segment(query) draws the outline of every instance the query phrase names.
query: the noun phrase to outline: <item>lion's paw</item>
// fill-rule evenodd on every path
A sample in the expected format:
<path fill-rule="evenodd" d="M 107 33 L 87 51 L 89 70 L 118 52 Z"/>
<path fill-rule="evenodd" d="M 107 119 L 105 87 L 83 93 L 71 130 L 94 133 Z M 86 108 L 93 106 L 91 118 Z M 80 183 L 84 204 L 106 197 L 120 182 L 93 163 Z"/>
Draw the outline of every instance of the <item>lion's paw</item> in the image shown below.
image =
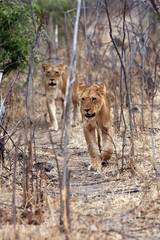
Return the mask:
<path fill-rule="evenodd" d="M 114 150 L 110 149 L 105 152 L 101 154 L 101 158 L 102 162 L 105 162 L 111 159 L 113 152 L 113 151 Z"/>
<path fill-rule="evenodd" d="M 71 123 L 72 128 L 73 127 L 76 127 L 77 124 L 74 122 L 75 123 Z"/>
<path fill-rule="evenodd" d="M 96 171 L 97 170 L 96 167 L 95 167 L 91 165 L 88 166 L 88 171 Z"/>
<path fill-rule="evenodd" d="M 100 172 L 102 167 L 101 165 L 96 166 L 90 165 L 88 167 L 88 171 L 95 171 Z"/>

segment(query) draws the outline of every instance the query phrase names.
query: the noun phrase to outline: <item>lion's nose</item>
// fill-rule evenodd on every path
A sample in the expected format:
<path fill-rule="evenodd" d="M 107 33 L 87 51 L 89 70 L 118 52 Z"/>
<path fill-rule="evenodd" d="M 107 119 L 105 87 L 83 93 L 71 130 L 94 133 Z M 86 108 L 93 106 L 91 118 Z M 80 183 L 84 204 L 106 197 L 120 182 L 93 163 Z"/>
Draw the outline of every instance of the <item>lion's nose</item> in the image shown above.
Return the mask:
<path fill-rule="evenodd" d="M 90 107 L 89 109 L 83 109 L 88 113 L 90 111 Z"/>

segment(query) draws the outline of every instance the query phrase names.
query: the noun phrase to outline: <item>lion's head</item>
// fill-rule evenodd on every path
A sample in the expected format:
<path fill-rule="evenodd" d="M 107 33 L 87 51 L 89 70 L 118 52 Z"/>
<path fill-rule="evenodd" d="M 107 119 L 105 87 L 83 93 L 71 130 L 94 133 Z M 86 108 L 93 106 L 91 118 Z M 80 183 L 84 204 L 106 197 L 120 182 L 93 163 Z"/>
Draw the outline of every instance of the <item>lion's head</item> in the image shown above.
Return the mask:
<path fill-rule="evenodd" d="M 78 88 L 78 93 L 80 98 L 81 104 L 81 108 L 82 116 L 86 118 L 87 119 L 94 119 L 101 109 L 103 104 L 105 103 L 106 93 L 106 88 L 104 84 L 99 87 L 95 86 L 86 87 L 82 85 L 79 85 Z"/>
<path fill-rule="evenodd" d="M 59 66 L 52 65 L 48 65 L 48 64 L 44 62 L 43 64 L 42 62 L 42 69 L 45 73 L 46 81 L 46 87 L 49 88 L 56 88 L 60 84 L 62 80 L 62 76 L 64 71 L 66 67 L 67 66 L 63 64 L 57 65 Z"/>

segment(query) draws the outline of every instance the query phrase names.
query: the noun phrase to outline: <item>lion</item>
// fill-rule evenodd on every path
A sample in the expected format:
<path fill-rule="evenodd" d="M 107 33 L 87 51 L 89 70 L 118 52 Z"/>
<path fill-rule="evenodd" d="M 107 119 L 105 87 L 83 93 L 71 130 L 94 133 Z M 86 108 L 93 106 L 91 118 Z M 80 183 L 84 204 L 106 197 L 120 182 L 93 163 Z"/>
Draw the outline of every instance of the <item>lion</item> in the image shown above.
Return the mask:
<path fill-rule="evenodd" d="M 104 84 L 100 86 L 94 86 L 86 87 L 80 84 L 77 90 L 80 98 L 81 104 L 81 110 L 83 126 L 84 135 L 88 148 L 89 154 L 91 159 L 91 163 L 88 170 L 101 170 L 102 163 L 110 159 L 112 155 L 113 151 L 112 134 L 111 128 L 110 105 L 108 99 L 106 95 L 106 87 Z"/>
<path fill-rule="evenodd" d="M 42 63 L 42 69 L 45 74 L 45 83 L 46 99 L 46 103 L 49 115 L 51 125 L 49 129 L 52 130 L 58 130 L 59 128 L 56 116 L 56 105 L 55 103 L 56 99 L 60 99 L 62 101 L 62 105 L 63 107 L 65 97 L 67 81 L 68 73 L 69 69 L 67 65 L 63 64 L 59 64 L 58 66 L 54 65 L 48 65 L 46 62 Z M 77 96 L 77 92 L 78 80 L 77 75 L 76 77 L 72 91 L 73 113 L 74 111 L 73 118 L 73 124 L 71 125 L 75 125 L 79 121 L 80 111 L 80 107 Z M 62 116 L 63 118 L 63 114 L 62 112 Z"/>

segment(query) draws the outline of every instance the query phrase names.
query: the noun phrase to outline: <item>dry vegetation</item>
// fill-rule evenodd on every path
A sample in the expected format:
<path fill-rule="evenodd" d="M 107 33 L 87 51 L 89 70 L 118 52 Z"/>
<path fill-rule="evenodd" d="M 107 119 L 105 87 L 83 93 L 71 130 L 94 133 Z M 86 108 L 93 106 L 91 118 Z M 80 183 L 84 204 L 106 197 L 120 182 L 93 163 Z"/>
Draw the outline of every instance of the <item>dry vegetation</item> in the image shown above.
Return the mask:
<path fill-rule="evenodd" d="M 90 160 L 83 134 L 81 122 L 75 127 L 71 127 L 69 142 L 67 147 L 68 153 L 67 162 L 70 173 L 69 181 L 70 185 L 68 202 L 69 226 L 64 225 L 67 217 L 63 215 L 65 207 L 62 203 L 66 196 L 60 189 L 64 172 L 64 160 L 62 134 L 63 130 L 48 132 L 48 118 L 46 119 L 46 109 L 44 91 L 44 77 L 41 71 L 41 61 L 36 66 L 36 76 L 33 81 L 30 109 L 26 109 L 26 89 L 24 85 L 28 74 L 20 74 L 11 89 L 12 84 L 17 74 L 12 71 L 11 75 L 3 78 L 1 86 L 3 97 L 7 97 L 10 89 L 11 95 L 7 104 L 8 109 L 1 127 L 0 205 L 0 239 L 5 240 L 23 239 L 28 240 L 73 239 L 77 240 L 86 239 L 152 239 L 156 240 L 160 239 L 160 200 L 159 195 L 160 173 L 160 104 L 159 69 L 160 65 L 157 22 L 159 17 L 148 3 L 143 4 L 137 1 L 139 8 L 135 7 L 132 1 L 128 1 L 131 8 L 127 11 L 122 3 L 117 10 L 113 4 L 109 5 L 109 17 L 112 25 L 110 30 L 105 3 L 108 1 L 96 1 L 89 5 L 90 1 L 86 1 L 87 12 L 82 11 L 77 48 L 77 73 L 80 81 L 89 84 L 100 84 L 105 83 L 108 89 L 108 95 L 111 103 L 113 138 L 115 149 L 113 157 L 103 168 L 101 173 L 87 170 Z M 67 45 L 70 56 L 72 52 L 72 44 L 69 43 L 58 48 L 59 62 L 67 63 Z M 42 46 L 43 60 L 48 58 L 48 50 Z M 55 51 L 52 52 L 53 58 L 47 61 L 56 64 Z M 154 83 L 148 84 L 147 77 L 155 78 Z M 60 103 L 57 102 L 58 109 L 57 116 L 60 121 Z M 150 19 L 148 12 L 156 15 Z M 152 24 L 153 19 L 154 23 L 154 30 Z M 58 163 L 60 175 L 57 168 Z"/>

